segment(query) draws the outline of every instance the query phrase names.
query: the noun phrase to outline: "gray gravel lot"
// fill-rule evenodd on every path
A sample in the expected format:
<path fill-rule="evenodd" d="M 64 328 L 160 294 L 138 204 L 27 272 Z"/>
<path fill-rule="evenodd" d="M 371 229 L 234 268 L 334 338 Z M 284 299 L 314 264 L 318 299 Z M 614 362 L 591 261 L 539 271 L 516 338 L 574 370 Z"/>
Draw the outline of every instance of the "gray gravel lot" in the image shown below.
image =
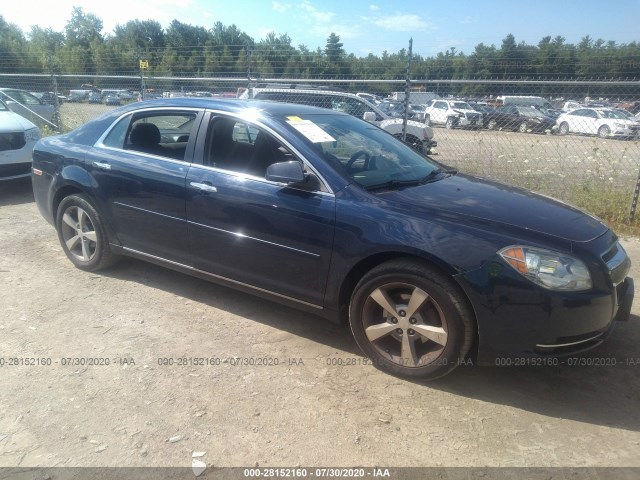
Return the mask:
<path fill-rule="evenodd" d="M 129 259 L 105 273 L 91 274 L 75 269 L 63 254 L 54 231 L 38 213 L 27 181 L 0 185 L 0 357 L 6 359 L 0 370 L 0 466 L 190 466 L 192 450 L 207 452 L 202 460 L 214 466 L 376 466 L 640 466 L 640 303 L 636 301 L 631 322 L 620 324 L 606 343 L 586 357 L 592 363 L 604 359 L 609 366 L 509 367 L 462 367 L 446 378 L 428 384 L 414 383 L 385 375 L 365 363 L 346 327 L 335 326 L 313 316 L 149 264 Z M 633 275 L 640 280 L 640 240 L 627 238 L 623 243 L 634 261 Z M 109 365 L 63 365 L 65 358 L 108 359 Z M 8 358 L 51 359 L 52 365 L 7 365 Z M 207 358 L 212 365 L 176 365 L 180 358 Z M 267 365 L 240 365 L 245 358 L 262 359 Z M 174 366 L 159 364 L 158 359 L 174 359 Z"/>

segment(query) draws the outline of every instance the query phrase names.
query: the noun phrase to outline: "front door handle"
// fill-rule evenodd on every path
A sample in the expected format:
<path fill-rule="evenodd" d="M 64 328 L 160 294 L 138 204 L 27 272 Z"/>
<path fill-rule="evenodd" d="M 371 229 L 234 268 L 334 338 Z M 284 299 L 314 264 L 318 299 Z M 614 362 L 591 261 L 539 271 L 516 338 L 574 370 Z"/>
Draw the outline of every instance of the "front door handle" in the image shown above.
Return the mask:
<path fill-rule="evenodd" d="M 190 182 L 190 186 L 196 189 L 204 192 L 215 193 L 217 192 L 217 188 L 211 185 L 210 185 L 203 183 L 194 182 Z"/>
<path fill-rule="evenodd" d="M 111 165 L 105 162 L 100 162 L 96 161 L 92 164 L 96 167 L 103 170 L 109 170 L 111 169 Z"/>

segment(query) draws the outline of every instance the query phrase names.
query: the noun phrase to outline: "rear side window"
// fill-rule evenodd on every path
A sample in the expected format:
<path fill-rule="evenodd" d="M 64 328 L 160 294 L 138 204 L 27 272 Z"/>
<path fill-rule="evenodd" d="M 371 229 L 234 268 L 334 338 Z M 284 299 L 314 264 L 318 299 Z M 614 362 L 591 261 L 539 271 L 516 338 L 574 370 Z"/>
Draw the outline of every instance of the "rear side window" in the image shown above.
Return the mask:
<path fill-rule="evenodd" d="M 194 127 L 197 116 L 196 112 L 147 112 L 133 116 L 128 116 L 120 120 L 109 133 L 103 142 L 104 146 L 118 149 L 129 150 L 179 160 L 184 160 L 187 145 Z"/>

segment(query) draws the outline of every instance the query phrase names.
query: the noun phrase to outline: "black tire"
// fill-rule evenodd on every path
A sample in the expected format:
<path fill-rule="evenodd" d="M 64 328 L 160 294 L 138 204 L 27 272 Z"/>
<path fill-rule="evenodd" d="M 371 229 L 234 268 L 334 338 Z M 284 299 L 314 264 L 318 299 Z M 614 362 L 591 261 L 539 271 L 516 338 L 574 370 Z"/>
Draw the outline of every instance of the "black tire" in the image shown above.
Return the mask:
<path fill-rule="evenodd" d="M 486 127 L 489 130 L 493 130 L 496 128 L 497 124 L 496 120 L 492 120 L 494 119 L 490 120 L 489 120 Z"/>
<path fill-rule="evenodd" d="M 57 209 L 56 226 L 59 240 L 66 255 L 77 268 L 87 271 L 97 271 L 108 267 L 115 263 L 119 257 L 111 252 L 103 222 L 98 212 L 85 195 L 75 194 L 64 198 Z"/>
<path fill-rule="evenodd" d="M 559 135 L 565 135 L 569 133 L 569 127 L 567 122 L 562 122 L 559 126 L 559 127 L 558 131 Z"/>
<path fill-rule="evenodd" d="M 606 125 L 602 125 L 598 130 L 598 136 L 601 138 L 608 138 L 611 132 L 611 128 Z"/>
<path fill-rule="evenodd" d="M 349 321 L 356 342 L 377 368 L 393 375 L 409 378 L 429 380 L 441 377 L 455 369 L 469 353 L 475 337 L 475 317 L 464 295 L 450 278 L 426 264 L 414 259 L 402 259 L 387 262 L 376 267 L 366 274 L 357 285 L 352 296 L 349 308 Z M 381 306 L 380 301 L 387 304 L 387 308 Z M 389 309 L 394 309 L 393 317 Z"/>
<path fill-rule="evenodd" d="M 519 126 L 518 130 L 522 133 L 527 133 L 528 127 L 527 123 L 526 122 L 522 122 Z"/>
<path fill-rule="evenodd" d="M 446 121 L 445 126 L 448 129 L 453 129 L 455 126 L 455 121 L 453 118 L 449 117 Z"/>

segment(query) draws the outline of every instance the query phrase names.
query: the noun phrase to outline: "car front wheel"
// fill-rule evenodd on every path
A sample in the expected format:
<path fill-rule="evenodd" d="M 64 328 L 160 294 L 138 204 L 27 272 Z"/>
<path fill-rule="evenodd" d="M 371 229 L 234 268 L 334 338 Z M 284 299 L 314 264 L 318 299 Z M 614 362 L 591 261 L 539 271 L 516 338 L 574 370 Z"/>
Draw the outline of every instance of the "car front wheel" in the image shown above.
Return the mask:
<path fill-rule="evenodd" d="M 561 135 L 565 135 L 569 133 L 569 128 L 568 123 L 564 122 L 562 122 L 559 126 L 558 133 Z"/>
<path fill-rule="evenodd" d="M 88 271 L 97 271 L 111 265 L 119 258 L 110 251 L 107 236 L 100 216 L 94 207 L 84 195 L 76 194 L 64 198 L 58 207 L 56 221 L 56 227 L 61 245 L 66 255 L 77 268 Z"/>
<path fill-rule="evenodd" d="M 447 276 L 418 261 L 406 259 L 384 263 L 370 271 L 356 286 L 350 304 L 350 325 L 357 343 L 363 351 L 379 369 L 395 375 L 428 380 L 446 375 L 462 362 L 470 350 L 475 334 L 475 321 L 471 310 L 465 298 L 458 288 Z"/>
<path fill-rule="evenodd" d="M 607 125 L 604 125 L 600 127 L 598 131 L 598 136 L 602 138 L 606 138 L 610 136 L 611 130 Z"/>

